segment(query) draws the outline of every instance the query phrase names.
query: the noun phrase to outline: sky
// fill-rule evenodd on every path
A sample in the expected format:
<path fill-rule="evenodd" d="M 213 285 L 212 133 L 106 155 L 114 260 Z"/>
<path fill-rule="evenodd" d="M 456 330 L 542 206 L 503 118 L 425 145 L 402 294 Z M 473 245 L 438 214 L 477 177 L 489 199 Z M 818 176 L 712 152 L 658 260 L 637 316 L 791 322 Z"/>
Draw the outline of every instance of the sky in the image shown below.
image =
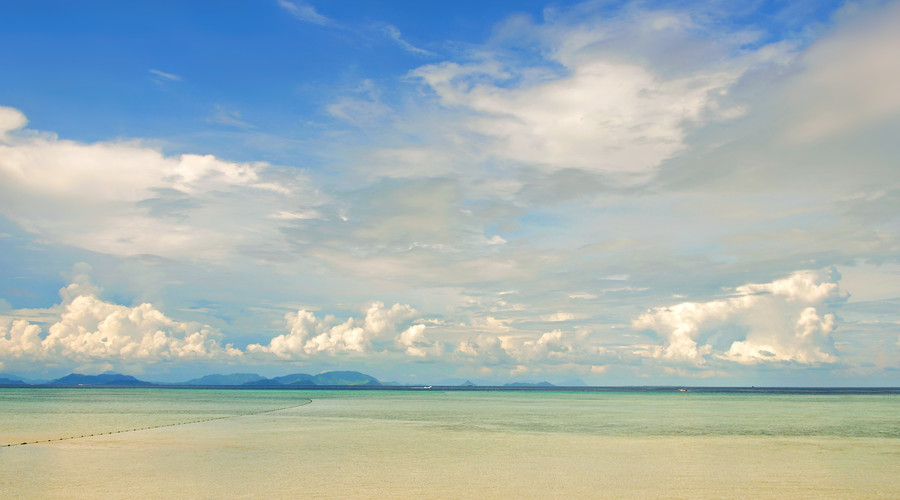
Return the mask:
<path fill-rule="evenodd" d="M 113 370 L 156 381 L 178 381 L 209 373 L 255 372 L 265 376 L 352 369 L 400 383 L 547 381 L 558 384 L 641 385 L 900 386 L 900 140 L 900 2 L 872 1 L 567 1 L 427 2 L 411 1 L 92 1 L 8 0 L 0 3 L 0 263 L 0 372 L 41 379 Z"/>

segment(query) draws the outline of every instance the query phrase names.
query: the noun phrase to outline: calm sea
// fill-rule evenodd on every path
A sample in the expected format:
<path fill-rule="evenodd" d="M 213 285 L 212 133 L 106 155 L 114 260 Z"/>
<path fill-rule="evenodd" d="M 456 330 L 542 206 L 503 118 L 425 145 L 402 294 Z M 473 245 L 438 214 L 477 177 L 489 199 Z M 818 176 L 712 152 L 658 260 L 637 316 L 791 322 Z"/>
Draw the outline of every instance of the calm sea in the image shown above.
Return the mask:
<path fill-rule="evenodd" d="M 720 392 L 376 391 L 139 389 L 0 389 L 0 496 L 7 498 L 629 498 L 900 498 L 900 394 Z"/>

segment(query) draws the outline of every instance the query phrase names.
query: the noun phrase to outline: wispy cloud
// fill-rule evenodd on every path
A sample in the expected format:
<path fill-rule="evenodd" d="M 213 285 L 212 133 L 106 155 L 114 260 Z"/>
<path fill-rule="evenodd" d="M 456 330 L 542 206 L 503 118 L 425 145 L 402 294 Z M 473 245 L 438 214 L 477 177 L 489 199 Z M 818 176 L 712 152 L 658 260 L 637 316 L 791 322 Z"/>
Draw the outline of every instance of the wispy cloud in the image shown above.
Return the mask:
<path fill-rule="evenodd" d="M 242 114 L 240 110 L 232 109 L 218 104 L 214 106 L 216 110 L 213 116 L 207 119 L 208 122 L 231 126 L 245 129 L 256 128 L 256 126 L 242 119 Z"/>
<path fill-rule="evenodd" d="M 313 6 L 301 0 L 296 0 L 292 2 L 285 0 L 277 0 L 278 5 L 290 13 L 299 20 L 322 26 L 328 26 L 335 25 L 335 21 L 317 12 Z"/>
<path fill-rule="evenodd" d="M 326 26 L 351 30 L 362 36 L 368 36 L 374 31 L 387 38 L 405 51 L 420 56 L 434 56 L 434 53 L 416 46 L 404 39 L 400 30 L 392 24 L 378 23 L 371 25 L 353 27 L 343 25 L 335 20 L 323 15 L 316 11 L 314 6 L 302 0 L 277 0 L 278 5 L 299 20 L 321 26 Z"/>
<path fill-rule="evenodd" d="M 398 28 L 390 24 L 386 24 L 381 27 L 381 32 L 387 37 L 392 40 L 398 45 L 406 51 L 417 55 L 426 56 L 434 56 L 435 54 L 429 51 L 420 48 L 413 45 L 404 39 L 403 39 L 402 34 Z"/>
<path fill-rule="evenodd" d="M 179 75 L 173 74 L 150 68 L 149 72 L 157 77 L 157 81 L 166 81 L 175 82 L 183 80 Z"/>

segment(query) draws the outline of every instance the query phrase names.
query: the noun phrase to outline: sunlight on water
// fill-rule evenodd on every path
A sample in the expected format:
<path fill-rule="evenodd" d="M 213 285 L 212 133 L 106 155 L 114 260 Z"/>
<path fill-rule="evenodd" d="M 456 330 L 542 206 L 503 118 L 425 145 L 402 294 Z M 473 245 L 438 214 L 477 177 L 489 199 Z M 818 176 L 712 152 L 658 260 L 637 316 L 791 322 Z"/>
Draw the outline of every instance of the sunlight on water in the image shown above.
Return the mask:
<path fill-rule="evenodd" d="M 33 445 L 0 448 L 0 489 L 15 497 L 279 497 L 283 498 L 406 497 L 643 497 L 900 498 L 900 482 L 894 469 L 900 461 L 900 399 L 895 395 L 800 395 L 633 393 L 169 390 L 164 389 L 86 390 L 0 389 L 0 444 L 218 417 L 233 418 Z M 271 413 L 239 415 L 287 407 Z M 309 397 L 313 404 L 295 407 Z"/>

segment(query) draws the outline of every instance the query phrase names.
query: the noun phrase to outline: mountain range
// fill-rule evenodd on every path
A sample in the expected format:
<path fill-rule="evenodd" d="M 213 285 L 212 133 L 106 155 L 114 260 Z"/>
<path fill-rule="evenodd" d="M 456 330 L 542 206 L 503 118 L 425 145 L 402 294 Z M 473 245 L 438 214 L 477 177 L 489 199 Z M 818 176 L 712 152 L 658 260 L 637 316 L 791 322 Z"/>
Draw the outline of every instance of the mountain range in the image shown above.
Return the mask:
<path fill-rule="evenodd" d="M 97 375 L 86 375 L 73 373 L 61 378 L 52 381 L 48 385 L 89 386 L 145 386 L 154 385 L 153 383 L 140 380 L 132 376 L 109 372 Z"/>
<path fill-rule="evenodd" d="M 97 375 L 88 375 L 72 373 L 63 377 L 48 381 L 29 380 L 9 373 L 0 373 L 0 386 L 109 386 L 118 387 L 161 386 L 234 387 L 240 386 L 253 387 L 277 387 L 281 386 L 300 387 L 347 386 L 354 387 L 393 386 L 404 386 L 408 384 L 393 382 L 382 382 L 370 375 L 355 371 L 329 371 L 314 375 L 303 373 L 295 373 L 269 378 L 253 373 L 212 374 L 178 383 L 160 383 L 141 380 L 133 376 L 112 372 L 108 372 Z M 457 380 L 448 380 L 443 382 L 438 382 L 436 386 L 452 387 L 456 386 L 467 387 L 480 387 L 497 386 L 479 381 L 473 382 L 467 379 L 461 383 Z M 555 387 L 547 382 L 514 382 L 505 384 L 502 387 L 520 388 L 535 387 Z"/>
<path fill-rule="evenodd" d="M 384 385 L 373 376 L 354 371 L 331 371 L 314 375 L 299 373 L 270 378 L 263 377 L 256 374 L 238 373 L 225 375 L 215 374 L 188 381 L 177 385 L 230 386 L 364 386 L 379 386 Z"/>
<path fill-rule="evenodd" d="M 108 372 L 97 375 L 87 375 L 74 373 L 49 381 L 28 381 L 12 374 L 0 373 L 0 386 L 18 386 L 39 385 L 62 386 L 105 386 L 128 387 L 161 385 L 200 386 L 347 386 L 379 386 L 383 384 L 372 376 L 354 371 L 331 371 L 314 375 L 298 373 L 271 378 L 249 373 L 219 374 L 210 375 L 180 383 L 157 383 L 140 380 L 133 376 L 112 372 Z"/>

